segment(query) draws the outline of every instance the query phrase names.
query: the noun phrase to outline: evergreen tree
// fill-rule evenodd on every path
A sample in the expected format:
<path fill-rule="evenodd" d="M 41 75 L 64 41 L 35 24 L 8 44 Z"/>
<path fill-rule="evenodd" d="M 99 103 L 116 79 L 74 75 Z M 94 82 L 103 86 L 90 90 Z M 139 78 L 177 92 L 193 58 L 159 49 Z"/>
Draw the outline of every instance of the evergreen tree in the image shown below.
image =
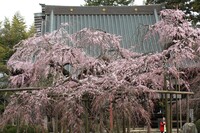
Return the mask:
<path fill-rule="evenodd" d="M 12 19 L 11 32 L 11 36 L 13 43 L 12 41 L 12 45 L 14 45 L 21 41 L 22 40 L 27 38 L 26 29 L 26 25 L 24 19 L 20 14 L 18 11 L 13 17 Z"/>
<path fill-rule="evenodd" d="M 34 24 L 32 24 L 27 33 L 28 38 L 29 37 L 33 37 L 36 32 Z"/>
<path fill-rule="evenodd" d="M 8 74 L 8 70 L 6 66 L 6 60 L 8 60 L 10 56 L 8 56 L 9 53 L 9 49 L 4 46 L 1 44 L 0 45 L 0 73 L 4 73 Z"/>
<path fill-rule="evenodd" d="M 84 5 L 89 6 L 119 6 L 128 5 L 132 2 L 134 2 L 134 0 L 85 0 L 86 4 Z"/>
<path fill-rule="evenodd" d="M 1 45 L 3 41 L 2 38 L 2 21 L 0 21 L 0 43 Z"/>
<path fill-rule="evenodd" d="M 7 73 L 8 75 L 8 70 L 6 66 L 6 60 L 8 60 L 11 55 L 12 51 L 11 53 L 12 49 L 11 51 L 12 42 L 11 35 L 10 29 L 11 31 L 11 26 L 10 22 L 8 18 L 5 18 L 4 22 L 1 22 L 0 29 L 0 73 L 4 74 Z"/>
<path fill-rule="evenodd" d="M 6 62 L 10 57 L 13 53 L 13 49 L 12 51 L 13 46 L 22 40 L 27 38 L 30 33 L 31 35 L 33 31 L 31 29 L 29 34 L 29 32 L 26 32 L 26 26 L 23 17 L 18 12 L 13 16 L 12 21 L 12 22 L 7 18 L 5 18 L 3 22 L 0 23 L 0 73 L 7 73 L 8 75 L 8 71 L 6 66 Z"/>
<path fill-rule="evenodd" d="M 190 16 L 193 21 L 193 23 L 195 23 L 200 22 L 200 0 L 193 0 L 195 1 L 191 1 L 190 4 L 192 8 L 192 11 L 196 13 L 192 15 L 190 15 Z"/>
<path fill-rule="evenodd" d="M 8 18 L 5 18 L 3 25 L 3 28 L 1 30 L 1 36 L 0 34 L 1 38 L 2 42 L 1 40 L 2 45 L 12 48 L 13 42 L 12 44 L 11 31 L 11 24 Z"/>

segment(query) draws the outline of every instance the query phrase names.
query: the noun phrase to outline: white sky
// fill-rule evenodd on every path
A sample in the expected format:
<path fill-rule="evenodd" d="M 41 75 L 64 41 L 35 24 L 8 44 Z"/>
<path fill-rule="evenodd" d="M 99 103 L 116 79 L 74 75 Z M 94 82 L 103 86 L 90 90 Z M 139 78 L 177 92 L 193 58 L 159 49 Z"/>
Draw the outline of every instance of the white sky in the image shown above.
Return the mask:
<path fill-rule="evenodd" d="M 3 21 L 7 16 L 11 21 L 11 19 L 16 12 L 20 12 L 20 14 L 24 17 L 26 24 L 29 27 L 32 23 L 33 25 L 34 19 L 34 13 L 42 12 L 41 11 L 41 6 L 39 5 L 40 3 L 48 5 L 55 5 L 72 6 L 79 6 L 84 4 L 85 3 L 84 0 L 0 0 L 0 21 Z M 135 0 L 134 6 L 135 5 L 142 5 L 143 1 L 144 0 Z"/>

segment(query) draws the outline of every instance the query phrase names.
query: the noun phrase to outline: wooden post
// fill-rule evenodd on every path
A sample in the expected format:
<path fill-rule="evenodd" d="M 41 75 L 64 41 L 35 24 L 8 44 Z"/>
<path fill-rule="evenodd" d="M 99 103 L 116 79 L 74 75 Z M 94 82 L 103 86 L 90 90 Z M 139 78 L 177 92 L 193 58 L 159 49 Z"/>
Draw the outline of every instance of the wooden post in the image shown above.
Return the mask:
<path fill-rule="evenodd" d="M 169 116 L 170 112 L 169 114 L 170 109 L 169 111 L 168 106 L 168 93 L 165 93 L 165 111 L 166 125 L 166 132 L 169 133 L 170 133 L 170 120 Z M 164 74 L 164 91 L 167 91 L 167 77 L 166 76 L 168 75 Z"/>
<path fill-rule="evenodd" d="M 174 94 L 169 94 L 170 96 L 170 104 L 169 102 L 170 106 L 170 110 L 169 114 L 170 126 L 169 124 L 170 128 L 170 133 L 172 133 L 172 116 L 173 118 L 172 109 L 172 95 Z M 170 76 L 169 78 L 170 90 L 173 88 L 171 88 L 172 84 L 172 77 Z"/>
<path fill-rule="evenodd" d="M 20 133 L 20 118 L 17 114 L 17 126 L 16 124 L 17 129 L 16 133 Z"/>
<path fill-rule="evenodd" d="M 56 124 L 55 119 L 56 118 L 52 117 L 52 121 L 53 133 L 56 133 L 56 129 L 55 124 L 56 126 L 55 122 Z"/>
<path fill-rule="evenodd" d="M 172 94 L 170 94 L 170 115 L 169 113 L 170 119 L 170 133 L 172 133 L 172 127 L 173 129 L 172 124 L 173 115 L 172 112 Z"/>
<path fill-rule="evenodd" d="M 113 131 L 113 112 L 112 103 L 112 99 L 110 95 L 109 99 L 110 103 L 110 111 L 109 109 L 110 115 L 110 133 L 114 132 Z"/>
<path fill-rule="evenodd" d="M 126 133 L 125 120 L 125 119 L 124 112 L 122 118 L 123 116 L 122 121 L 122 123 L 123 133 Z"/>
<path fill-rule="evenodd" d="M 115 132 L 120 133 L 120 130 L 118 118 L 117 114 L 115 115 L 116 117 L 114 118 L 116 118 L 115 122 L 116 120 L 116 129 L 117 131 Z"/>
<path fill-rule="evenodd" d="M 165 94 L 165 111 L 166 115 L 165 113 L 166 117 L 166 132 L 169 133 L 170 133 L 170 115 L 169 117 L 170 113 L 170 110 L 167 108 L 169 107 L 168 104 L 168 94 Z"/>
<path fill-rule="evenodd" d="M 48 132 L 48 117 L 46 115 L 44 118 L 44 126 L 45 132 Z"/>
<path fill-rule="evenodd" d="M 130 119 L 128 119 L 127 122 L 127 133 L 130 133 Z"/>
<path fill-rule="evenodd" d="M 187 114 L 186 118 L 186 122 L 189 123 L 189 95 L 187 93 L 186 97 L 186 101 L 187 111 L 186 109 L 187 113 L 186 116 Z"/>
<path fill-rule="evenodd" d="M 182 121 L 182 95 L 180 99 L 179 98 L 180 104 L 180 128 L 182 128 L 182 124 L 183 126 Z M 180 92 L 180 84 L 178 84 L 178 89 Z"/>
<path fill-rule="evenodd" d="M 178 94 L 175 94 L 176 98 L 176 121 L 177 129 L 177 133 L 179 133 L 179 121 L 178 108 Z M 175 88 L 177 92 L 178 90 L 178 86 L 177 77 L 175 80 L 175 85 L 176 87 Z"/>
<path fill-rule="evenodd" d="M 86 95 L 83 100 L 84 100 L 85 104 L 85 133 L 89 133 L 89 116 L 88 112 L 89 114 L 88 109 L 88 95 Z"/>
<path fill-rule="evenodd" d="M 72 129 L 70 125 L 69 129 L 69 133 L 72 133 Z"/>
<path fill-rule="evenodd" d="M 176 94 L 176 117 L 177 129 L 177 133 L 179 133 L 179 121 L 178 108 L 178 94 Z"/>
<path fill-rule="evenodd" d="M 151 128 L 150 124 L 148 124 L 147 129 L 147 133 L 151 133 Z"/>

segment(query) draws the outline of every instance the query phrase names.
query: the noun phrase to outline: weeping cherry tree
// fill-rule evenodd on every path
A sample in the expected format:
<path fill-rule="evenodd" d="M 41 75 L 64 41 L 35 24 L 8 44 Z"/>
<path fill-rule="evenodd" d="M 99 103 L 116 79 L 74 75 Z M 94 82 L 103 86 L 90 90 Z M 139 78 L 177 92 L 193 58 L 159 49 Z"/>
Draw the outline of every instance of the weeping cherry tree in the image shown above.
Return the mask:
<path fill-rule="evenodd" d="M 9 122 L 14 118 L 20 118 L 20 124 L 44 125 L 45 116 L 51 118 L 56 117 L 60 127 L 63 131 L 67 129 L 73 132 L 88 132 L 92 130 L 99 132 L 105 130 L 108 132 L 115 130 L 119 131 L 119 125 L 126 120 L 129 124 L 136 125 L 142 122 L 146 125 L 150 125 L 151 114 L 154 106 L 153 102 L 158 96 L 155 90 L 163 90 L 163 88 L 171 90 L 176 89 L 169 82 L 165 80 L 165 75 L 169 75 L 173 78 L 178 80 L 178 83 L 189 91 L 189 84 L 185 69 L 180 69 L 181 63 L 185 60 L 198 61 L 200 48 L 200 30 L 192 28 L 184 17 L 184 13 L 178 10 L 163 10 L 161 13 L 161 20 L 157 23 L 149 27 L 149 32 L 146 37 L 150 37 L 158 34 L 160 39 L 158 44 L 163 45 L 164 49 L 162 52 L 145 54 L 132 52 L 131 50 L 125 49 L 120 46 L 121 37 L 98 30 L 85 28 L 73 34 L 69 34 L 65 29 L 66 24 L 56 31 L 39 37 L 33 37 L 23 41 L 15 46 L 16 51 L 7 63 L 11 74 L 10 83 L 12 87 L 39 87 L 39 90 L 18 92 L 12 95 L 9 104 L 6 108 L 0 121 L 2 126 Z M 93 50 L 94 54 L 86 50 Z"/>

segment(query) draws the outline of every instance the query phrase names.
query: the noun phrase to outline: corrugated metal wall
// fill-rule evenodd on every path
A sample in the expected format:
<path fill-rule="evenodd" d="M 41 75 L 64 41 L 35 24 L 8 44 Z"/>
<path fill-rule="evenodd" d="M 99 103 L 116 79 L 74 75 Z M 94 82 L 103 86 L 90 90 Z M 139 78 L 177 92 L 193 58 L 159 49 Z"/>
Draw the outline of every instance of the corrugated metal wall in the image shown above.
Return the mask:
<path fill-rule="evenodd" d="M 84 28 L 91 28 L 105 31 L 105 32 L 122 36 L 122 40 L 121 45 L 123 48 L 132 49 L 132 51 L 143 53 L 149 53 L 158 52 L 162 51 L 162 46 L 157 44 L 158 37 L 152 37 L 149 39 L 144 39 L 147 32 L 149 25 L 155 24 L 158 20 L 158 12 L 163 9 L 163 5 L 139 6 L 134 6 L 124 7 L 126 6 L 118 7 L 80 7 L 58 6 L 52 6 L 41 4 L 42 10 L 41 16 L 43 19 L 40 25 L 38 23 L 37 25 L 41 26 L 41 32 L 44 33 L 51 32 L 59 28 L 62 23 L 68 23 L 67 31 L 72 34 Z M 91 47 L 87 53 L 98 53 L 98 51 L 90 51 Z"/>
<path fill-rule="evenodd" d="M 145 40 L 145 35 L 148 29 L 148 26 L 155 23 L 156 21 L 155 15 L 153 14 L 139 15 L 141 14 L 133 15 L 55 15 L 54 16 L 53 11 L 51 15 L 46 15 L 45 19 L 46 23 L 45 32 L 51 32 L 51 30 L 55 30 L 59 28 L 61 23 L 67 23 L 70 25 L 67 30 L 70 34 L 78 31 L 84 28 L 92 28 L 102 30 L 107 32 L 110 33 L 122 36 L 122 41 L 121 46 L 128 49 L 130 48 L 134 48 L 133 52 L 134 51 L 145 53 L 153 52 L 157 51 L 161 51 L 161 47 L 156 43 L 156 38 L 153 38 Z"/>

